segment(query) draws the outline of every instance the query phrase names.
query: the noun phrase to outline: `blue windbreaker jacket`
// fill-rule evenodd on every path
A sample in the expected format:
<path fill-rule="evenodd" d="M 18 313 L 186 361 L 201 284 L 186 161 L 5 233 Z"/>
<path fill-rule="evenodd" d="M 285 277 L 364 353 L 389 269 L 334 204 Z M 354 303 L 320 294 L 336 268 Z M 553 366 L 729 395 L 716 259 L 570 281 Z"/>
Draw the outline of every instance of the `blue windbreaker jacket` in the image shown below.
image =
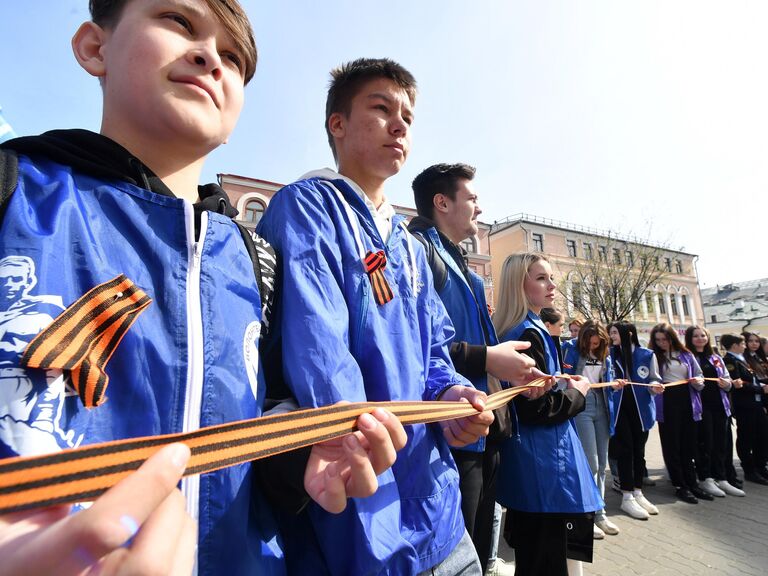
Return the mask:
<path fill-rule="evenodd" d="M 616 347 L 611 347 L 611 355 L 616 373 L 616 377 L 639 383 L 650 383 L 650 377 L 651 363 L 654 355 L 651 350 L 643 347 L 634 347 L 632 358 L 633 367 L 632 374 L 627 375 L 617 351 Z M 648 431 L 656 424 L 656 405 L 650 388 L 642 386 L 633 386 L 632 391 L 642 426 L 643 431 Z M 611 390 L 609 392 L 609 406 L 612 417 L 610 424 L 610 433 L 614 436 L 616 423 L 618 418 L 624 390 Z"/>
<path fill-rule="evenodd" d="M 445 284 L 438 292 L 454 327 L 456 334 L 455 339 L 475 345 L 494 345 L 499 343 L 488 310 L 483 279 L 470 269 L 469 274 L 472 284 L 471 288 L 455 261 L 443 246 L 437 231 L 434 227 L 425 231 L 422 236 L 433 245 L 437 254 L 445 263 L 448 271 Z M 477 452 L 484 451 L 486 440 L 483 436 L 476 442 L 459 449 Z M 470 381 L 478 389 L 488 393 L 487 373 Z M 485 333 L 487 333 L 490 341 L 486 342 Z"/>
<path fill-rule="evenodd" d="M 257 229 L 282 258 L 283 274 L 276 304 L 272 336 L 282 346 L 283 377 L 302 407 L 321 406 L 341 401 L 434 400 L 448 386 L 470 383 L 454 371 L 448 352 L 454 333 L 442 302 L 435 293 L 423 246 L 404 229 L 401 216 L 394 216 L 392 236 L 384 243 L 362 198 L 354 190 L 355 183 L 327 169 L 283 188 L 273 198 Z M 367 575 L 372 574 L 412 575 L 438 564 L 449 555 L 464 533 L 457 471 L 438 425 L 407 426 L 408 442 L 391 469 L 378 476 L 379 490 L 369 498 L 351 500 L 342 514 L 329 514 L 313 503 L 302 517 L 289 519 L 292 529 L 284 531 L 290 573 L 301 574 Z M 387 259 L 384 275 L 395 297 L 381 306 L 374 299 L 362 261 L 367 251 L 384 251 Z"/>
<path fill-rule="evenodd" d="M 502 446 L 497 498 L 498 502 L 512 509 L 525 512 L 550 513 L 585 513 L 600 510 L 604 506 L 575 428 L 571 420 L 560 423 L 547 425 L 529 425 L 518 421 L 519 434 L 506 440 Z M 549 374 L 560 374 L 560 368 L 556 347 L 540 318 L 530 311 L 522 323 L 501 336 L 502 341 L 518 340 L 526 329 L 534 329 L 539 333 L 546 347 L 547 369 Z"/>
<path fill-rule="evenodd" d="M 264 387 L 260 381 L 258 344 L 261 325 L 261 305 L 252 264 L 238 230 L 229 217 L 203 212 L 199 240 L 195 242 L 192 204 L 121 182 L 106 182 L 42 158 L 19 157 L 19 182 L 7 206 L 0 231 L 0 275 L 3 285 L 13 284 L 13 290 L 2 290 L 1 338 L 5 352 L 0 361 L 0 445 L 4 455 L 50 452 L 101 441 L 179 432 L 260 415 Z M 123 272 L 154 300 L 123 338 L 106 368 L 110 379 L 105 404 L 87 411 L 60 372 L 20 369 L 19 357 L 26 344 L 62 310 L 86 292 Z M 197 518 L 199 543 L 197 567 L 198 574 L 221 574 L 226 562 L 226 574 L 285 574 L 285 568 L 273 517 L 253 487 L 250 465 L 240 465 L 201 476 L 193 476 L 181 482 L 189 513 Z"/>

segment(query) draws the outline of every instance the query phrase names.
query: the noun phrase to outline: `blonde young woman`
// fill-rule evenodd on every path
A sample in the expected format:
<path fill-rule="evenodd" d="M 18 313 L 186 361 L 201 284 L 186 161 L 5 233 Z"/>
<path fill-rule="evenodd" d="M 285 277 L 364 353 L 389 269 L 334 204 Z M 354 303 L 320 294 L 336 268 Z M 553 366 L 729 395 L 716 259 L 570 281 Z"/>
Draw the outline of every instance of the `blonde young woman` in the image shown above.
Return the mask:
<path fill-rule="evenodd" d="M 582 573 L 582 561 L 592 561 L 594 513 L 604 506 L 571 419 L 584 409 L 590 382 L 579 375 L 568 381 L 561 380 L 557 385 L 536 399 L 517 396 L 509 411 L 517 429 L 503 446 L 497 500 L 508 509 L 504 536 L 515 551 L 517 576 L 535 575 L 570 576 Z M 523 340 L 532 344 L 525 353 L 535 360 L 538 370 L 555 376 L 561 369 L 556 346 L 539 315 L 542 308 L 553 306 L 555 291 L 551 266 L 542 255 L 526 253 L 509 256 L 503 266 L 500 282 L 499 301 L 493 321 L 501 340 Z"/>

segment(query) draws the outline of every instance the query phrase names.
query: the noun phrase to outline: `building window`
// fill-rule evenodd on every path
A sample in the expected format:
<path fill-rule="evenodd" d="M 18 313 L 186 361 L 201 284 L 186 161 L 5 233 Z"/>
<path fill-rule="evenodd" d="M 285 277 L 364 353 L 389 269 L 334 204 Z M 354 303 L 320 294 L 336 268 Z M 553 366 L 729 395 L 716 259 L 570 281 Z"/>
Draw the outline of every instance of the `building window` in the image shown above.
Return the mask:
<path fill-rule="evenodd" d="M 613 262 L 616 264 L 621 264 L 621 254 L 620 249 L 616 248 L 614 248 L 612 252 L 613 252 Z"/>
<path fill-rule="evenodd" d="M 628 267 L 631 268 L 634 266 L 634 256 L 632 252 L 628 250 L 625 253 L 626 262 Z"/>
<path fill-rule="evenodd" d="M 660 263 L 659 258 L 658 256 L 654 256 L 654 266 L 656 270 L 659 270 L 660 268 Z"/>
<path fill-rule="evenodd" d="M 653 313 L 654 311 L 654 300 L 652 294 L 647 292 L 645 295 L 646 308 L 649 313 Z"/>
<path fill-rule="evenodd" d="M 686 317 L 690 317 L 689 309 L 688 300 L 686 295 L 682 295 L 681 297 L 683 313 Z"/>
<path fill-rule="evenodd" d="M 584 242 L 583 245 L 584 254 L 584 258 L 588 260 L 592 260 L 593 258 L 593 252 L 592 245 L 589 243 Z"/>
<path fill-rule="evenodd" d="M 658 301 L 659 305 L 658 309 L 660 314 L 666 314 L 666 305 L 664 296 L 665 295 L 660 293 L 659 295 L 658 293 Z"/>
<path fill-rule="evenodd" d="M 466 252 L 472 254 L 476 253 L 476 249 L 475 242 L 474 238 L 470 237 L 461 242 L 460 245 Z"/>
<path fill-rule="evenodd" d="M 532 239 L 533 243 L 534 251 L 542 252 L 544 251 L 543 242 L 543 235 L 540 233 L 532 233 Z"/>
<path fill-rule="evenodd" d="M 675 269 L 677 274 L 682 274 L 683 272 L 682 262 L 680 260 L 676 260 L 675 263 Z"/>
<path fill-rule="evenodd" d="M 673 318 L 677 319 L 678 315 L 677 299 L 673 296 L 670 300 L 671 304 L 671 310 Z"/>
<path fill-rule="evenodd" d="M 566 240 L 567 249 L 568 253 L 569 256 L 574 258 L 577 257 L 576 241 L 574 240 Z"/>
<path fill-rule="evenodd" d="M 669 258 L 665 258 L 664 261 L 665 265 L 665 269 L 667 272 L 671 272 L 672 270 L 671 263 L 671 259 Z"/>
<path fill-rule="evenodd" d="M 598 257 L 600 262 L 607 262 L 607 250 L 606 246 L 601 245 L 599 246 L 598 247 Z"/>
<path fill-rule="evenodd" d="M 715 315 L 711 315 L 711 322 L 713 323 L 717 323 L 717 316 Z"/>
<path fill-rule="evenodd" d="M 265 206 L 263 202 L 257 199 L 250 199 L 245 203 L 243 220 L 255 226 L 259 222 L 265 211 Z"/>

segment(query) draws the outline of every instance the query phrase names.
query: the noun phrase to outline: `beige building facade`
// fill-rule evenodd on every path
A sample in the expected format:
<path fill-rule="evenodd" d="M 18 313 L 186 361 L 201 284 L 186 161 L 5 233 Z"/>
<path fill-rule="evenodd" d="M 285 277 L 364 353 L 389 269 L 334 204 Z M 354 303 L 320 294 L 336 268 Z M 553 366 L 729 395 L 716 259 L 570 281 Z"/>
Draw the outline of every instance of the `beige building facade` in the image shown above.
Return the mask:
<path fill-rule="evenodd" d="M 588 261 L 596 259 L 631 269 L 634 262 L 647 252 L 648 245 L 635 238 L 621 237 L 611 232 L 598 230 L 526 214 L 519 214 L 494 223 L 491 228 L 490 241 L 492 278 L 497 279 L 496 292 L 502 288 L 497 284 L 503 263 L 509 254 L 530 251 L 545 254 L 551 262 L 560 290 L 572 299 L 574 286 L 580 281 L 575 269 L 580 266 L 584 270 Z M 694 255 L 664 248 L 653 250 L 658 265 L 663 272 L 662 277 L 650 287 L 629 319 L 637 325 L 641 343 L 646 344 L 652 326 L 660 322 L 669 322 L 682 334 L 688 325 L 704 322 L 704 318 Z M 569 318 L 578 315 L 567 299 L 561 293 L 557 307 Z"/>
<path fill-rule="evenodd" d="M 218 174 L 219 183 L 227 193 L 233 205 L 239 212 L 237 220 L 253 231 L 275 193 L 281 188 L 284 184 L 233 174 Z M 486 297 L 489 303 L 493 302 L 493 289 L 490 237 L 491 225 L 484 223 L 478 223 L 478 234 L 474 237 L 466 240 L 461 244 L 467 252 L 469 267 L 483 278 L 486 290 Z M 405 216 L 408 222 L 417 215 L 414 208 L 393 205 L 395 211 L 399 214 Z"/>

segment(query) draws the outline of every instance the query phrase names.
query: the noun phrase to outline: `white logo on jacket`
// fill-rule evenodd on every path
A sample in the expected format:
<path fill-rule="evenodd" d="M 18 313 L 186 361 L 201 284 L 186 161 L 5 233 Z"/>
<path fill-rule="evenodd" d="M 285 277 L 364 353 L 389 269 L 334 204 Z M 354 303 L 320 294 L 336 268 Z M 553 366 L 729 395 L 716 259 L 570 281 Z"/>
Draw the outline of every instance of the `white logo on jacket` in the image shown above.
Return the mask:
<path fill-rule="evenodd" d="M 17 454 L 30 455 L 53 452 L 78 445 L 82 437 L 75 438 L 75 432 L 64 430 L 61 424 L 64 401 L 66 397 L 76 395 L 75 391 L 67 385 L 66 379 L 60 370 L 27 371 L 18 365 L 25 347 L 64 309 L 62 297 L 53 295 L 30 295 L 37 282 L 34 263 L 31 258 L 24 256 L 8 256 L 0 260 L 0 442 Z"/>
<path fill-rule="evenodd" d="M 637 374 L 642 378 L 646 378 L 649 376 L 650 372 L 648 367 L 644 366 L 641 366 L 637 368 Z"/>

